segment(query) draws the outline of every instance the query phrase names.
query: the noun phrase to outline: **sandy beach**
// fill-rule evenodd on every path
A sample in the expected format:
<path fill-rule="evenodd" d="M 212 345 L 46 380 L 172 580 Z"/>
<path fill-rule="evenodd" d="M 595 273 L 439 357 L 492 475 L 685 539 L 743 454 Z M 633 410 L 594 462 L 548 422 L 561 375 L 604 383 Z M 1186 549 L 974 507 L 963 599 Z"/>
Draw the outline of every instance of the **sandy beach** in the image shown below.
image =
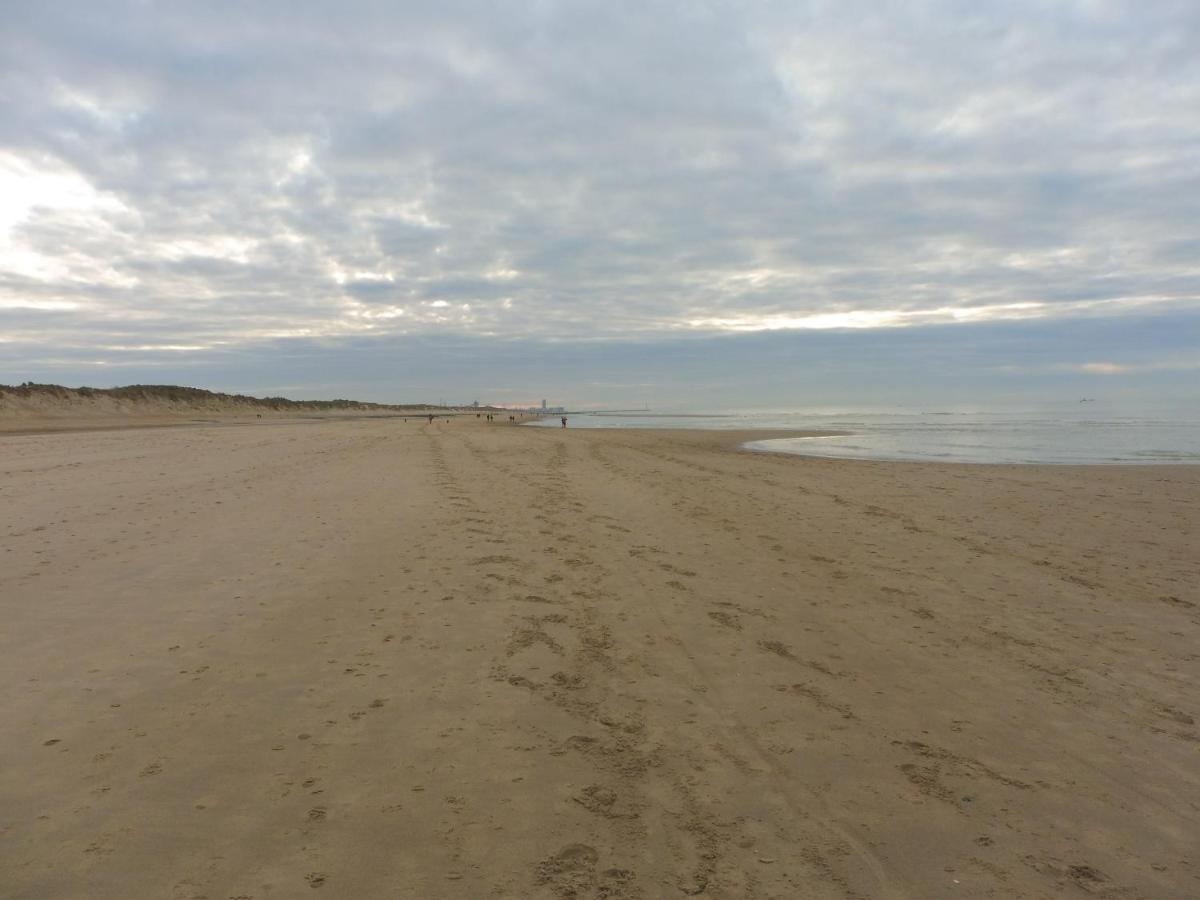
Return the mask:
<path fill-rule="evenodd" d="M 990 467 L 836 461 L 740 451 L 737 443 L 762 434 L 540 429 L 457 420 L 275 421 L 242 424 L 0 436 L 0 895 L 6 898 L 731 898 L 1200 897 L 1200 467 Z"/>

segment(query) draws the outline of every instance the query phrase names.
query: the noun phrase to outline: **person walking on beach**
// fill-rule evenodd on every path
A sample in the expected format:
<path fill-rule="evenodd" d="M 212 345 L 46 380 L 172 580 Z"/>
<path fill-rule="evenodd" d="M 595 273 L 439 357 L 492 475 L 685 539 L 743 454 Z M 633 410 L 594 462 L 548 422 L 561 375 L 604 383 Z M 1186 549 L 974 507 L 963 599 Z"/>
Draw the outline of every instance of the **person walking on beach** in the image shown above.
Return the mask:
<path fill-rule="evenodd" d="M 562 428 L 566 429 L 567 425 L 567 418 L 568 417 L 564 416 L 561 418 Z"/>

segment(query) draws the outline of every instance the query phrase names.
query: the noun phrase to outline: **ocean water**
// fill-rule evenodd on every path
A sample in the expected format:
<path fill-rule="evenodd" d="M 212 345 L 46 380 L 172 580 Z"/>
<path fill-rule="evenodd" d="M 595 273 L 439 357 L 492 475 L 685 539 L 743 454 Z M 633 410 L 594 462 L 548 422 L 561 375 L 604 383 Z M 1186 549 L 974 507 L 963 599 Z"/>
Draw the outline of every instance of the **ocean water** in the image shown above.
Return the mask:
<path fill-rule="evenodd" d="M 927 408 L 758 410 L 704 414 L 641 413 L 631 414 L 570 414 L 568 427 L 837 430 L 848 434 L 832 437 L 754 441 L 747 444 L 750 449 L 824 457 L 974 463 L 1057 464 L 1200 464 L 1200 405 L 1148 409 L 1097 402 L 1048 404 L 1028 409 Z M 558 427 L 557 417 L 535 423 L 544 427 Z"/>

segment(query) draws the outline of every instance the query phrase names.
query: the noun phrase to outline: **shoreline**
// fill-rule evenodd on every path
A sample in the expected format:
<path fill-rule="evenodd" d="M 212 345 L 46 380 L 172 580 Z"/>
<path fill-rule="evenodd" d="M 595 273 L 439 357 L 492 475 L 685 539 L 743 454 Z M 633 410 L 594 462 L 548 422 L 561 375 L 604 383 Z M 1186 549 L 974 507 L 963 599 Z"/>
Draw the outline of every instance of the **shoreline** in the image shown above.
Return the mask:
<path fill-rule="evenodd" d="M 253 415 L 240 410 L 205 414 L 201 411 L 150 416 L 114 416 L 76 415 L 38 416 L 0 415 L 0 438 L 24 435 L 100 432 L 133 429 L 219 427 L 280 424 L 314 424 L 325 422 L 396 419 L 424 421 L 431 413 L 426 410 L 409 412 L 394 410 L 362 411 L 276 411 Z M 775 440 L 870 436 L 871 432 L 829 428 L 692 428 L 682 425 L 662 428 L 618 427 L 575 427 L 573 431 L 657 432 L 663 434 L 678 432 L 718 433 L 736 437 L 743 450 L 754 453 L 854 462 L 881 462 L 905 464 L 963 466 L 1041 466 L 1103 469 L 1132 467 L 1157 469 L 1200 465 L 1200 459 L 1172 458 L 1157 460 L 1118 458 L 1084 460 L 950 459 L 949 454 L 900 456 L 883 454 L 876 456 L 797 451 L 752 445 Z M 557 430 L 557 417 L 526 413 L 515 424 L 503 421 L 491 423 L 490 428 L 505 425 L 531 425 L 538 429 Z M 432 413 L 436 418 L 468 421 L 487 414 L 487 410 L 451 409 Z M 731 418 L 731 415 L 691 414 L 652 415 L 659 418 Z M 543 420 L 555 423 L 550 425 L 536 425 Z"/>
<path fill-rule="evenodd" d="M 998 409 L 950 419 L 924 413 L 842 412 L 832 415 L 810 410 L 746 414 L 735 419 L 706 417 L 698 420 L 578 419 L 577 428 L 604 429 L 611 423 L 628 428 L 698 426 L 708 429 L 792 429 L 801 433 L 826 435 L 821 441 L 811 439 L 768 443 L 755 435 L 750 439 L 762 445 L 753 449 L 812 457 L 963 464 L 1062 465 L 1116 466 L 1200 465 L 1200 419 L 1179 409 L 1175 418 L 1143 411 L 1117 410 L 1103 416 L 1045 408 L 1020 411 Z"/>
<path fill-rule="evenodd" d="M 693 893 L 727 897 L 1050 896 L 1093 891 L 1185 897 L 1200 888 L 1194 833 L 1200 625 L 1196 542 L 1200 537 L 1200 470 L 1193 466 L 1060 467 L 841 460 L 741 450 L 736 431 L 509 428 L 471 419 L 450 421 L 260 421 L 257 428 L 187 427 L 19 435 L 0 461 L 0 532 L 7 537 L 0 588 L 0 727 L 7 736 L 0 776 L 0 868 L 15 896 L 306 896 L 315 885 L 333 896 L 649 897 Z"/>
<path fill-rule="evenodd" d="M 1200 460 L 1189 462 L 1174 460 L 1159 462 L 1133 462 L 1122 460 L 1078 462 L 1025 461 L 995 461 L 959 460 L 936 458 L 911 458 L 826 455 L 808 452 L 795 452 L 752 447 L 752 441 L 742 446 L 746 452 L 777 456 L 791 456 L 805 459 L 833 461 L 849 463 L 881 463 L 885 464 L 926 466 L 1000 468 L 1044 468 L 1057 469 L 1061 468 L 1099 470 L 1118 469 L 1135 469 L 1152 471 L 1162 469 L 1194 469 L 1200 466 Z M 816 438 L 841 435 L 815 435 L 795 435 L 800 438 L 811 437 Z"/>
<path fill-rule="evenodd" d="M 987 462 L 968 460 L 958 461 L 939 459 L 902 459 L 886 457 L 856 457 L 800 453 L 750 446 L 759 441 L 850 436 L 857 432 L 830 430 L 811 431 L 794 429 L 610 428 L 573 428 L 573 433 L 611 432 L 634 435 L 655 434 L 682 439 L 695 436 L 690 442 L 769 458 L 778 457 L 853 464 L 881 464 L 903 466 L 996 469 L 1073 469 L 1090 470 L 1135 469 L 1149 471 L 1195 469 L 1200 463 L 1170 462 L 1141 463 L 1120 461 L 1108 462 Z M 0 420 L 0 438 L 98 434 L 128 431 L 314 425 L 345 422 L 401 419 L 424 425 L 429 413 L 351 413 L 309 414 L 282 413 L 261 418 L 235 415 L 211 418 L 155 417 L 141 419 L 101 420 L 88 417 L 52 420 Z M 530 422 L 496 422 L 489 425 L 474 422 L 474 413 L 434 413 L 437 419 L 458 419 L 485 427 L 498 428 L 530 425 Z M 550 426 L 537 426 L 534 430 L 560 430 Z"/>
<path fill-rule="evenodd" d="M 613 432 L 625 434 L 656 434 L 678 438 L 685 436 L 712 436 L 712 441 L 700 439 L 697 443 L 771 457 L 784 457 L 856 464 L 884 464 L 962 468 L 966 467 L 1012 469 L 1036 468 L 1105 470 L 1114 469 L 1142 469 L 1150 471 L 1194 468 L 1200 464 L 1174 461 L 1156 462 L 987 462 L 970 460 L 922 459 L 840 456 L 793 452 L 750 446 L 757 442 L 785 439 L 817 439 L 860 434 L 852 431 L 765 428 L 761 429 L 647 428 L 606 427 L 566 429 L 578 433 Z M 187 429 L 331 424 L 344 422 L 398 419 L 424 425 L 429 413 L 342 413 L 312 414 L 280 413 L 260 418 L 241 415 L 218 416 L 212 418 L 164 416 L 114 420 L 83 417 L 57 419 L 0 419 L 0 441 L 12 437 L 27 437 L 167 429 Z M 524 426 L 531 422 L 474 423 L 474 412 L 433 413 L 436 419 L 459 419 L 492 428 Z M 536 426 L 534 430 L 560 430 L 555 426 Z"/>

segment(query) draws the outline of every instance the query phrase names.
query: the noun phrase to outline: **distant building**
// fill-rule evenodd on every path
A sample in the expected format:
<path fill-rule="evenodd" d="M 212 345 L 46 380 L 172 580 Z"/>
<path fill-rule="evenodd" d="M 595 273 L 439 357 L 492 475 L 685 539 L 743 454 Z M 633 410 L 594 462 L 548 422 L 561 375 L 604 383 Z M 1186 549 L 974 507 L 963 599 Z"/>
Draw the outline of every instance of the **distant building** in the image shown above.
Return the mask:
<path fill-rule="evenodd" d="M 541 408 L 543 411 L 547 410 L 547 400 L 542 398 L 541 403 Z"/>

